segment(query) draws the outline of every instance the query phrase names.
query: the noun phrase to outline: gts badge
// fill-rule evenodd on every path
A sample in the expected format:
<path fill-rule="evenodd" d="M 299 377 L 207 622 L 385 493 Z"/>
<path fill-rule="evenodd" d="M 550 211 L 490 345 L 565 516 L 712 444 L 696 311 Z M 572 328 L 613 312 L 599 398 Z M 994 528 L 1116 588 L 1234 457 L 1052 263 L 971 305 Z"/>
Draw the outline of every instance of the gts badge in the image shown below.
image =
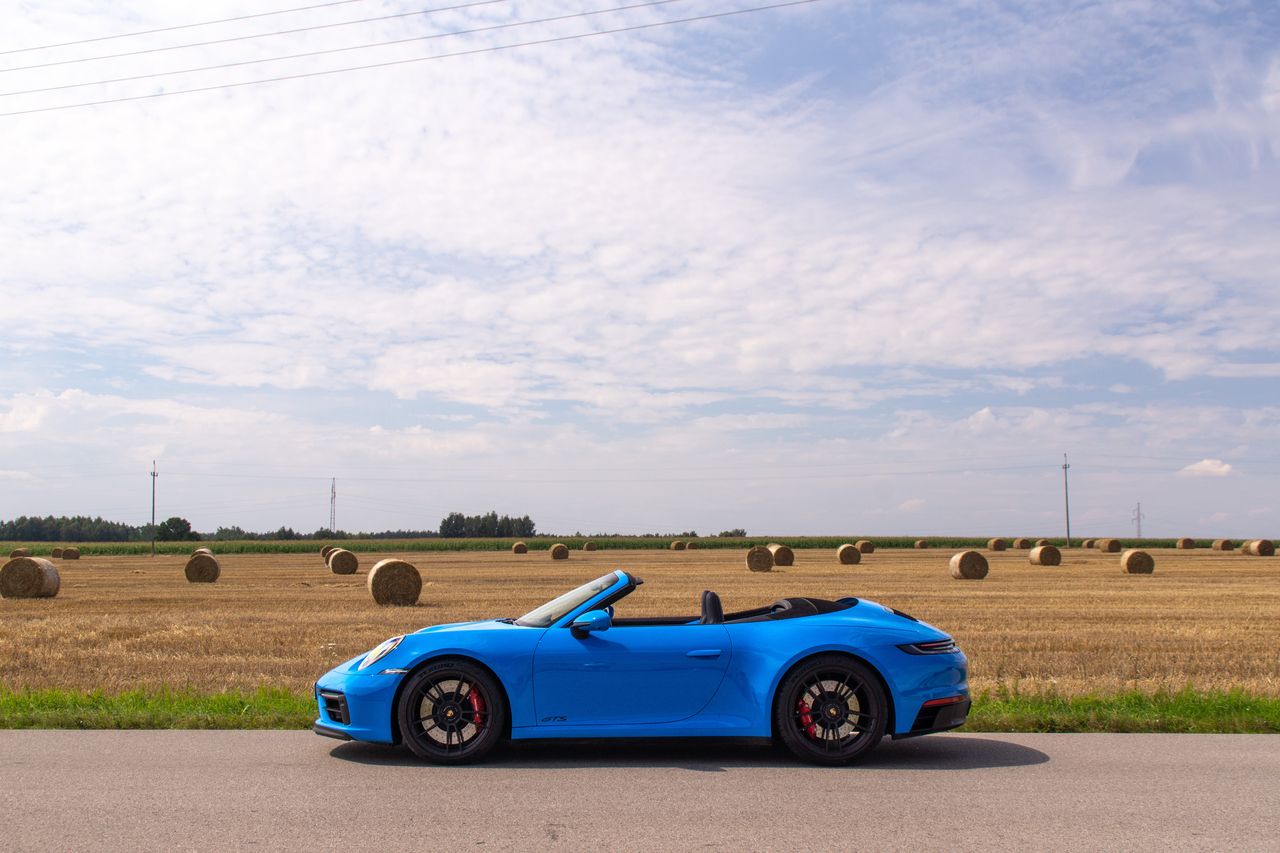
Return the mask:
<path fill-rule="evenodd" d="M 559 715 L 545 716 L 539 721 L 543 723 L 556 722 L 567 722 L 567 716 Z"/>

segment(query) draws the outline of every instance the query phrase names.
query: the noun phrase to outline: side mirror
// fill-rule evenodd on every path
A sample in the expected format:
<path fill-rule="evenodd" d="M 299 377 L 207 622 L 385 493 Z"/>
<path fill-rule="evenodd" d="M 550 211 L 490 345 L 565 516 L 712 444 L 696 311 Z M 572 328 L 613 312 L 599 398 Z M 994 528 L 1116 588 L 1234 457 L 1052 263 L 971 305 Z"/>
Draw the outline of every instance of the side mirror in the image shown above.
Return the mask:
<path fill-rule="evenodd" d="M 611 625 L 611 616 L 606 610 L 593 610 L 585 613 L 574 619 L 570 626 L 572 634 L 579 639 L 584 638 L 591 632 L 608 630 Z"/>

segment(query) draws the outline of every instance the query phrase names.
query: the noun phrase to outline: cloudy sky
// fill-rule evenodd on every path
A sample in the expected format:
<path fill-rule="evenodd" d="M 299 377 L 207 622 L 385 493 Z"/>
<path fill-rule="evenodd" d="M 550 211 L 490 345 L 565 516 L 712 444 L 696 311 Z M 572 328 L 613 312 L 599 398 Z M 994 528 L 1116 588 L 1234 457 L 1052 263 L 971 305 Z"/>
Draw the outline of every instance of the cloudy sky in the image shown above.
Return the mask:
<path fill-rule="evenodd" d="M 765 5 L 763 0 L 685 0 L 540 23 L 524 23 L 635 4 L 605 0 L 501 0 L 427 14 L 411 2 L 357 0 L 304 11 L 35 50 L 30 48 L 263 12 L 262 3 L 0 2 L 0 492 L 0 514 L 89 514 L 140 524 L 150 516 L 150 462 L 159 464 L 159 516 L 185 515 L 198 529 L 326 526 L 331 476 L 338 478 L 338 525 L 348 529 L 433 528 L 447 511 L 528 513 L 549 533 L 744 528 L 754 533 L 1061 534 L 1063 452 L 1070 453 L 1073 533 L 1127 535 L 1139 500 L 1146 535 L 1277 534 L 1280 466 L 1280 7 L 1273 3 L 878 3 L 835 0 L 579 39 L 547 40 Z M 256 85 L 212 87 L 390 62 L 399 64 Z"/>

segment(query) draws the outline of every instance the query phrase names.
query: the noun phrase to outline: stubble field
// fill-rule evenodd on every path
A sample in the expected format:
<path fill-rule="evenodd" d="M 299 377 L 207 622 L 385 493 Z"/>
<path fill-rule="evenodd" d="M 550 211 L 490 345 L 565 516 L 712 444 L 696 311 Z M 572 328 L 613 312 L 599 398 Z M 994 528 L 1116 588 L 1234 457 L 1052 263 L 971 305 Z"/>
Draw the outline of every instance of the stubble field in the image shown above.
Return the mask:
<path fill-rule="evenodd" d="M 1064 551 L 1063 567 L 1031 567 L 1024 550 L 987 554 L 992 570 L 983 581 L 954 581 L 947 572 L 948 550 L 879 550 L 855 566 L 840 566 L 830 549 L 796 551 L 796 565 L 756 575 L 745 570 L 742 551 L 575 551 L 567 562 L 552 562 L 544 551 L 518 555 L 498 552 L 395 554 L 416 564 L 425 578 L 421 603 L 408 609 L 374 606 L 365 587 L 367 570 L 382 555 L 362 554 L 358 576 L 333 576 L 317 554 L 224 555 L 218 584 L 187 584 L 181 557 L 97 557 L 58 563 L 63 589 L 54 600 L 0 600 L 0 689 L 11 691 L 61 689 L 112 693 L 129 690 L 244 691 L 267 686 L 304 694 L 323 671 L 390 636 L 433 623 L 518 615 L 572 586 L 619 567 L 648 581 L 618 609 L 624 615 L 696 614 L 701 590 L 717 590 L 727 610 L 745 609 L 788 595 L 861 596 L 898 608 L 953 633 L 971 659 L 971 684 L 976 693 L 1010 690 L 1075 696 L 1183 690 L 1242 690 L 1254 696 L 1280 697 L 1280 559 L 1197 551 L 1154 550 L 1155 575 L 1123 575 L 1117 555 L 1077 549 Z"/>

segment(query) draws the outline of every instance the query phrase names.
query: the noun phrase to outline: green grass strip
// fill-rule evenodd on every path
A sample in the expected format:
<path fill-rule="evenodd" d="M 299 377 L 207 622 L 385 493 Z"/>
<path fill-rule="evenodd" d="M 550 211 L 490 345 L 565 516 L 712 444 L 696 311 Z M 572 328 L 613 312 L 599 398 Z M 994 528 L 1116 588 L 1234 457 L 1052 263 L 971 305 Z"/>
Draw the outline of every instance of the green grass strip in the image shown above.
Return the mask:
<path fill-rule="evenodd" d="M 54 689 L 33 691 L 0 691 L 0 728 L 121 729 L 308 729 L 317 716 L 315 702 L 311 694 L 297 694 L 286 690 L 263 687 L 254 692 L 231 692 L 210 694 L 171 690 L 149 691 L 138 690 L 112 694 Z"/>
<path fill-rule="evenodd" d="M 1253 696 L 1241 692 L 1199 691 L 1189 688 L 1175 693 L 1142 694 L 1138 692 L 1107 696 L 1064 696 L 1050 693 L 1028 694 L 1007 690 L 977 696 L 965 732 L 1150 732 L 1173 733 L 1280 733 L 1280 698 Z M 308 729 L 317 715 L 312 695 L 265 687 L 253 692 L 202 693 L 174 690 L 134 691 L 112 694 L 60 690 L 16 691 L 0 690 L 0 728 L 129 729 Z"/>
<path fill-rule="evenodd" d="M 1203 691 L 1188 688 L 1175 693 L 1144 694 L 1136 692 L 1107 696 L 1064 696 L 1051 693 L 1027 694 L 1006 690 L 976 697 L 966 730 L 993 732 L 1141 732 L 1164 733 L 1280 733 L 1280 698 L 1253 696 L 1240 691 Z"/>

